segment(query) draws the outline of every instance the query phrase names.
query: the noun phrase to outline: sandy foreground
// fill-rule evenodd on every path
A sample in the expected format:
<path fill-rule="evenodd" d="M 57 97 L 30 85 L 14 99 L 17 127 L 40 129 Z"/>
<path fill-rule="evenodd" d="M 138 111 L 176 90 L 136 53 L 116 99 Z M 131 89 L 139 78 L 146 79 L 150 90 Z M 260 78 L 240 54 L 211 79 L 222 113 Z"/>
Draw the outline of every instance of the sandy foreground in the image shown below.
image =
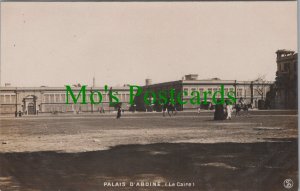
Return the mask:
<path fill-rule="evenodd" d="M 73 116 L 69 117 L 57 116 L 42 116 L 31 118 L 26 117 L 20 118 L 0 119 L 1 132 L 0 137 L 0 152 L 23 152 L 46 151 L 73 152 L 84 152 L 89 151 L 104 150 L 117 145 L 140 144 L 165 143 L 222 143 L 226 142 L 241 143 L 246 143 L 272 141 L 272 139 L 289 138 L 297 138 L 298 134 L 297 127 L 297 115 L 294 113 L 285 113 L 279 112 L 274 115 L 268 115 L 268 112 L 254 112 L 246 116 L 237 117 L 232 120 L 220 121 L 212 121 L 212 113 L 205 113 L 198 115 L 194 113 L 179 113 L 175 116 L 171 117 L 163 117 L 159 114 L 143 115 L 124 115 L 120 120 L 116 120 L 114 115 L 96 116 Z"/>
<path fill-rule="evenodd" d="M 158 113 L 146 114 L 125 114 L 120 120 L 116 120 L 114 114 L 104 115 L 50 116 L 26 117 L 17 119 L 11 118 L 0 118 L 0 190 L 51 191 L 77 190 L 82 191 L 131 190 L 138 191 L 211 190 L 226 191 L 230 190 L 253 191 L 275 191 L 286 190 L 282 183 L 287 179 L 292 180 L 294 186 L 288 190 L 297 190 L 298 180 L 298 148 L 297 111 L 252 111 L 249 115 L 245 115 L 226 121 L 212 121 L 212 113 L 179 113 L 175 116 L 165 117 Z"/>

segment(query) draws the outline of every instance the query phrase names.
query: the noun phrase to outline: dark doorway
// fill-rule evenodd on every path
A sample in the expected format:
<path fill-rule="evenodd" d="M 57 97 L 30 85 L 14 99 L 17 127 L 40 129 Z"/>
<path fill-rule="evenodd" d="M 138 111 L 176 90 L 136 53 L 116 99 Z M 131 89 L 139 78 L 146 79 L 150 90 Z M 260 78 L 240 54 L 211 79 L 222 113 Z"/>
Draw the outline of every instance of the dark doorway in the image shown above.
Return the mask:
<path fill-rule="evenodd" d="M 28 106 L 28 115 L 35 115 L 35 110 L 34 103 L 29 103 Z"/>
<path fill-rule="evenodd" d="M 26 97 L 23 99 L 24 109 L 23 107 L 23 112 L 24 112 L 28 115 L 35 115 L 36 113 L 36 103 L 37 97 L 33 95 L 30 95 Z"/>

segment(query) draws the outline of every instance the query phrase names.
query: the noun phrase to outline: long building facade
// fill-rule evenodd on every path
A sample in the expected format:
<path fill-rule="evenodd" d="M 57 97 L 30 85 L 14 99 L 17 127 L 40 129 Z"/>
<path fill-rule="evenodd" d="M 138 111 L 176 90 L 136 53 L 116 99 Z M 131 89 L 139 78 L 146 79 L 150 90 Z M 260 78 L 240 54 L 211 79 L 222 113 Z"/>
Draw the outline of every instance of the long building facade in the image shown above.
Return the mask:
<path fill-rule="evenodd" d="M 156 96 L 160 91 L 170 91 L 171 89 L 175 89 L 175 98 L 179 94 L 181 94 L 181 100 L 187 104 L 175 103 L 175 108 L 180 111 L 194 109 L 199 108 L 209 109 L 207 103 L 211 103 L 213 104 L 212 100 L 212 96 L 215 92 L 220 91 L 221 85 L 225 86 L 224 87 L 225 99 L 228 99 L 227 94 L 230 91 L 235 92 L 235 97 L 238 101 L 238 99 L 242 98 L 246 104 L 252 104 L 253 108 L 258 108 L 260 100 L 265 101 L 267 93 L 274 82 L 270 81 L 259 82 L 255 81 L 247 81 L 227 80 L 223 80 L 216 78 L 209 79 L 203 80 L 198 80 L 198 75 L 194 74 L 190 74 L 185 76 L 182 80 L 168 82 L 156 84 L 146 84 L 143 88 L 143 92 L 149 91 L 150 92 L 155 92 Z M 137 100 L 137 110 L 143 111 L 156 110 L 161 110 L 161 105 L 157 104 L 150 105 L 145 103 L 144 99 L 145 95 L 143 93 Z M 191 92 L 198 91 L 200 94 L 200 99 L 202 103 L 204 101 L 204 97 L 203 93 L 208 91 L 212 93 L 207 96 L 206 103 L 195 104 L 190 102 L 191 98 Z M 187 95 L 182 94 L 182 92 L 183 91 L 187 92 Z M 221 98 L 219 94 L 216 94 L 217 98 Z"/>
<path fill-rule="evenodd" d="M 75 105 L 69 94 L 70 104 L 66 104 L 66 99 L 67 93 L 65 87 L 56 87 L 58 88 L 50 87 L 24 88 L 6 87 L 0 87 L 0 114 L 13 114 L 16 112 L 21 112 L 26 115 L 36 115 L 40 113 L 70 113 L 91 112 L 95 112 L 110 111 L 116 109 L 110 106 L 109 101 L 109 93 L 105 91 L 103 87 L 96 88 L 91 88 L 87 87 L 86 94 L 86 104 L 81 104 L 81 96 L 78 101 Z M 122 105 L 125 110 L 129 110 L 129 87 L 116 87 L 112 89 L 118 92 L 118 98 Z M 99 104 L 91 104 L 90 95 L 94 90 L 100 91 L 102 95 L 102 102 Z M 78 95 L 82 87 L 72 87 L 72 91 L 74 92 L 74 95 Z M 96 93 L 94 96 L 94 101 L 97 102 L 99 98 Z"/>
<path fill-rule="evenodd" d="M 130 89 L 128 85 L 120 87 L 112 87 L 113 91 L 118 91 L 118 98 L 121 103 L 124 110 L 151 111 L 161 111 L 162 105 L 156 104 L 145 104 L 145 92 L 149 91 L 157 94 L 161 91 L 169 91 L 173 88 L 176 95 L 183 91 L 188 92 L 187 95 L 181 95 L 180 99 L 187 104 L 175 103 L 176 109 L 180 111 L 198 108 L 204 108 L 209 109 L 207 104 L 201 104 L 204 98 L 203 93 L 206 91 L 213 93 L 207 97 L 206 101 L 211 103 L 212 99 L 211 95 L 220 90 L 221 85 L 224 85 L 225 99 L 228 91 L 235 92 L 235 99 L 243 98 L 244 102 L 251 105 L 255 108 L 296 109 L 298 104 L 298 92 L 297 53 L 293 51 L 283 50 L 276 51 L 277 59 L 277 64 L 276 81 L 255 80 L 251 81 L 223 80 L 217 78 L 198 80 L 198 74 L 191 74 L 187 75 L 181 80 L 172 81 L 168 82 L 153 84 L 151 79 L 146 79 L 146 84 L 142 87 L 143 93 L 135 98 L 134 106 L 129 104 L 130 98 Z M 36 115 L 40 113 L 69 113 L 114 111 L 116 107 L 111 107 L 109 93 L 105 91 L 105 87 L 94 87 L 95 82 L 92 87 L 87 87 L 87 104 L 76 103 L 66 104 L 66 99 L 67 93 L 65 87 L 35 87 L 31 88 L 11 87 L 0 87 L 0 115 L 9 114 L 20 112 L 26 115 Z M 94 90 L 100 91 L 103 96 L 102 103 L 98 104 L 91 104 L 90 95 Z M 201 99 L 200 104 L 193 104 L 188 101 L 191 99 L 191 92 L 199 91 Z M 76 95 L 80 92 L 81 87 L 71 87 Z M 97 101 L 97 94 L 93 100 Z"/>
<path fill-rule="evenodd" d="M 35 115 L 43 113 L 69 113 L 92 112 L 108 112 L 116 110 L 108 103 L 110 102 L 109 93 L 105 91 L 103 87 L 94 87 L 96 88 L 87 87 L 86 92 L 86 104 L 81 104 L 81 97 L 76 104 L 72 103 L 66 105 L 66 99 L 67 93 L 65 87 L 45 87 L 27 88 L 5 87 L 0 87 L 0 114 L 13 114 L 17 112 L 21 112 L 26 115 Z M 246 103 L 252 103 L 253 107 L 258 107 L 259 100 L 265 100 L 270 87 L 273 82 L 264 82 L 264 84 L 258 83 L 251 81 L 221 80 L 216 78 L 205 80 L 198 80 L 196 75 L 186 75 L 185 79 L 176 81 L 154 84 L 150 84 L 151 80 L 147 79 L 147 84 L 142 87 L 143 91 L 149 91 L 157 92 L 161 90 L 168 90 L 175 89 L 175 94 L 181 91 L 187 91 L 189 96 L 182 96 L 180 99 L 187 102 L 187 104 L 176 104 L 176 109 L 180 111 L 194 109 L 200 107 L 207 108 L 207 105 L 197 105 L 189 103 L 190 96 L 190 92 L 195 91 L 199 91 L 200 95 L 205 91 L 210 91 L 213 93 L 220 90 L 221 85 L 224 85 L 225 96 L 228 91 L 235 91 L 237 99 L 242 97 Z M 128 85 L 123 87 L 112 87 L 113 91 L 118 92 L 117 96 L 122 104 L 122 109 L 129 111 L 132 107 L 129 102 L 130 100 L 130 89 Z M 133 106 L 133 109 L 138 111 L 160 111 L 160 106 L 146 105 L 143 98 L 144 94 L 142 92 L 142 95 L 137 97 Z M 91 104 L 90 95 L 94 90 L 100 91 L 103 96 L 102 102 L 99 104 Z M 74 95 L 78 95 L 82 87 L 72 87 Z M 95 93 L 93 100 L 97 102 L 99 99 Z M 211 102 L 211 97 L 208 97 L 206 101 Z M 68 100 L 72 101 L 71 96 Z"/>

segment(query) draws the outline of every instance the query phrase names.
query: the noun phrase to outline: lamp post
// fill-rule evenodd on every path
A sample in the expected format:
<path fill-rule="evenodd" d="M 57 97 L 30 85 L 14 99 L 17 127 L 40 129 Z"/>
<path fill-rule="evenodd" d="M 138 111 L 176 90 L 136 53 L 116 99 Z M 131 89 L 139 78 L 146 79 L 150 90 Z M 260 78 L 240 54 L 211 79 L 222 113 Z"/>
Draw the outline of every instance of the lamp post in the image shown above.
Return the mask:
<path fill-rule="evenodd" d="M 91 87 L 90 94 L 90 99 L 92 99 L 91 98 L 93 95 L 94 79 L 93 77 L 93 87 Z M 94 108 L 92 103 L 91 100 L 90 101 L 91 107 L 91 113 L 93 113 Z M 94 97 L 93 96 L 93 98 L 94 98 Z"/>
<path fill-rule="evenodd" d="M 251 104 L 253 104 L 253 95 L 254 97 L 253 92 L 253 82 L 252 80 L 250 85 L 251 97 Z"/>
<path fill-rule="evenodd" d="M 237 92 L 237 81 L 236 79 L 234 83 L 235 93 L 235 107 L 236 105 L 236 98 L 237 94 L 236 96 Z"/>
<path fill-rule="evenodd" d="M 18 111 L 17 104 L 18 94 L 17 93 L 17 89 L 16 87 L 15 93 L 16 97 L 15 104 L 15 108 L 16 118 L 17 116 Z"/>

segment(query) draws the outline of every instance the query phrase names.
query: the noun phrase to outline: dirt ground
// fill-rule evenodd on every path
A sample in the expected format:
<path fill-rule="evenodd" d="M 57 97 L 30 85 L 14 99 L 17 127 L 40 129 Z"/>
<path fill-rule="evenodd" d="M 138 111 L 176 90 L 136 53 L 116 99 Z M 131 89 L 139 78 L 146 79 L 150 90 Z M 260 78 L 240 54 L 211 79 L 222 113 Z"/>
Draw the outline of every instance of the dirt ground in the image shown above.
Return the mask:
<path fill-rule="evenodd" d="M 99 114 L 67 116 L 62 115 L 15 118 L 0 118 L 0 191 L 11 190 L 250 190 L 286 190 L 283 186 L 283 181 L 289 178 L 293 180 L 294 186 L 290 190 L 297 190 L 298 178 L 298 145 L 297 111 L 252 111 L 248 114 L 225 121 L 212 121 L 213 114 L 209 112 L 198 114 L 194 112 L 179 113 L 175 116 L 169 117 L 162 117 L 161 113 L 137 114 L 126 114 L 118 121 L 113 114 Z M 130 181 L 134 184 L 142 182 L 163 184 L 159 186 L 130 186 Z M 115 186 L 119 183 L 126 186 Z M 107 187 L 104 183 L 112 185 Z M 187 186 L 190 182 L 193 186 Z"/>

